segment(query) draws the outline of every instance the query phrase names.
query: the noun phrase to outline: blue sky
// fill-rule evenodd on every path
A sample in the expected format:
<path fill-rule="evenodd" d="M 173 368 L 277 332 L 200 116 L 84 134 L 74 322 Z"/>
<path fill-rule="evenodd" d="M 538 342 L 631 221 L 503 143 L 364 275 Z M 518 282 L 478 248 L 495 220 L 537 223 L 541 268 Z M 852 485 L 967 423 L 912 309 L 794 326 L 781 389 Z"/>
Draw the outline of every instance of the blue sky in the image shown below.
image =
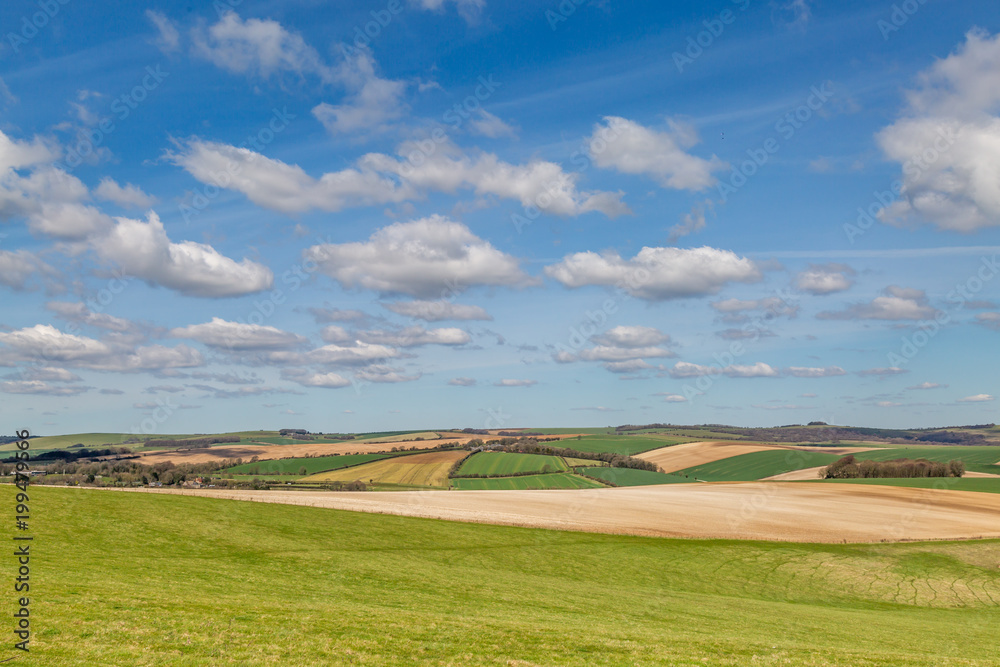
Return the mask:
<path fill-rule="evenodd" d="M 767 425 L 812 421 L 875 426 L 932 426 L 996 421 L 996 351 L 1000 320 L 1000 13 L 992 2 L 831 3 L 809 0 L 721 1 L 714 4 L 409 0 L 329 5 L 320 2 L 104 3 L 6 2 L 0 11 L 0 432 L 194 432 L 291 427 L 323 431 L 673 422 Z"/>

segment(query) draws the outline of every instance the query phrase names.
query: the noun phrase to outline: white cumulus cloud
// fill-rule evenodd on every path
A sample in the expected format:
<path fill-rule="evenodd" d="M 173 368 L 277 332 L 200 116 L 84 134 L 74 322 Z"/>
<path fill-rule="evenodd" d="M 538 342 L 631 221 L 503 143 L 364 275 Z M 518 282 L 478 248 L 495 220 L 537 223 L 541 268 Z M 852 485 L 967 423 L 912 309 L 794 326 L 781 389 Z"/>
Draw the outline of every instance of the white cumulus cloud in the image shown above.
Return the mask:
<path fill-rule="evenodd" d="M 560 262 L 545 268 L 545 274 L 572 289 L 590 285 L 618 286 L 632 296 L 651 301 L 657 301 L 714 294 L 731 282 L 755 282 L 761 279 L 761 272 L 753 262 L 730 251 L 706 247 L 690 249 L 663 247 L 644 247 L 631 259 L 623 258 L 612 250 L 601 254 L 590 251 L 568 255 Z"/>

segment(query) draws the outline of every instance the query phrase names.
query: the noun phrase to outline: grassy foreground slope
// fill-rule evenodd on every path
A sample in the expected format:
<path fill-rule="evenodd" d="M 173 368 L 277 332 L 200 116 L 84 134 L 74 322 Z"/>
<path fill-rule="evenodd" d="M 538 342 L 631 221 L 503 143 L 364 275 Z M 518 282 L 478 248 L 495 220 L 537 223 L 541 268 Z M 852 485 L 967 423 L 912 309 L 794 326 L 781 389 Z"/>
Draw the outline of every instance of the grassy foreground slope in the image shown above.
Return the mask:
<path fill-rule="evenodd" d="M 831 545 L 672 540 L 538 530 L 190 497 L 57 488 L 32 488 L 32 514 L 36 514 L 31 611 L 33 638 L 30 656 L 20 656 L 16 664 L 61 665 L 94 664 L 387 665 L 408 664 L 519 665 L 996 665 L 995 630 L 1000 624 L 1000 542 Z M 5 595 L 0 613 L 12 614 L 13 595 Z M 0 660 L 14 655 L 5 645 Z"/>

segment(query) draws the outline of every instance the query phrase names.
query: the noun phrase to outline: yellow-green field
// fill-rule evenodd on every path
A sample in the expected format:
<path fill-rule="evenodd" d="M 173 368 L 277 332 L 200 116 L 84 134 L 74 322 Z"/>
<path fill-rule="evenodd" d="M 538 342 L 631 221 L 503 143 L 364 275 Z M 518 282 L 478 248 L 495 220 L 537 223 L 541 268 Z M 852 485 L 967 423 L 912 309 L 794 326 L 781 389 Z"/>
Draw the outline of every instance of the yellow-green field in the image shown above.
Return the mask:
<path fill-rule="evenodd" d="M 448 473 L 453 464 L 465 457 L 468 453 L 464 451 L 444 451 L 393 457 L 355 467 L 321 473 L 303 478 L 299 481 L 310 483 L 343 482 L 361 481 L 365 483 L 436 487 L 448 487 Z"/>

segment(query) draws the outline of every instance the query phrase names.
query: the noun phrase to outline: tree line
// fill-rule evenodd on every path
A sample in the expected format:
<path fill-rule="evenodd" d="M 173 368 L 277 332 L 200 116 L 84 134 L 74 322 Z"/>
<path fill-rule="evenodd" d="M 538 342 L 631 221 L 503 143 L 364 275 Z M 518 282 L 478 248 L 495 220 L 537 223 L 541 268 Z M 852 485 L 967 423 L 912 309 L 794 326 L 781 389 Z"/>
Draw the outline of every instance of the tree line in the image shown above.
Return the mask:
<path fill-rule="evenodd" d="M 887 478 L 963 477 L 965 471 L 964 462 L 957 460 L 952 460 L 947 463 L 930 461 L 926 459 L 898 459 L 887 461 L 858 460 L 852 455 L 848 455 L 827 466 L 824 471 L 825 479 Z"/>

